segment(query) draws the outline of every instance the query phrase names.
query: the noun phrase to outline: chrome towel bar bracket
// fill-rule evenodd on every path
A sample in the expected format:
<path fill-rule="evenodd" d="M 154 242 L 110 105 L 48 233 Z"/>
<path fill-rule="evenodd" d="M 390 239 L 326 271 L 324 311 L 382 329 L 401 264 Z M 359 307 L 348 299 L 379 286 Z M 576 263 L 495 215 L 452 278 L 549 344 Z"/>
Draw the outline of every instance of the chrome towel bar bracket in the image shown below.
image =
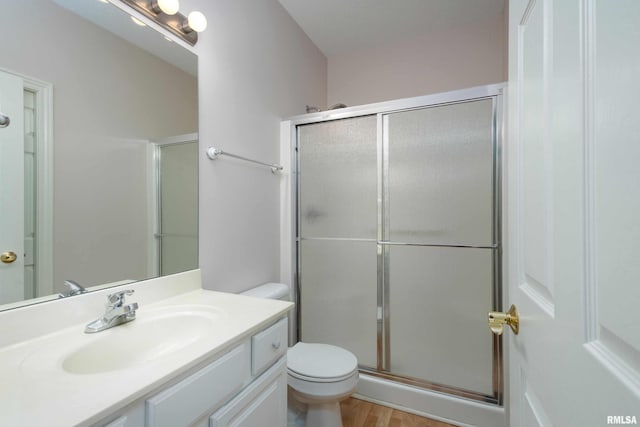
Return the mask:
<path fill-rule="evenodd" d="M 283 170 L 283 166 L 275 163 L 268 163 L 255 160 L 234 154 L 224 151 L 221 149 L 217 149 L 214 147 L 209 147 L 206 152 L 208 158 L 212 160 L 217 160 L 218 156 L 223 155 L 231 157 L 256 164 L 269 167 L 272 173 Z"/>

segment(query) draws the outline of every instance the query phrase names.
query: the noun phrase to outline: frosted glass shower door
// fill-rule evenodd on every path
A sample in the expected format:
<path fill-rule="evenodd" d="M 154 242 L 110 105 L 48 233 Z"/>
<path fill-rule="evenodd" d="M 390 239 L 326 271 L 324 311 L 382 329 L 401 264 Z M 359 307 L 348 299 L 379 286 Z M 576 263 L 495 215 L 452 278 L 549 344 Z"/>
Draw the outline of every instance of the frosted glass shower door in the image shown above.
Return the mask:
<path fill-rule="evenodd" d="M 377 253 L 376 242 L 323 240 L 303 240 L 301 244 L 301 288 L 300 303 L 302 308 L 301 327 L 301 337 L 304 342 L 318 342 L 336 345 L 347 349 L 355 354 L 361 366 L 373 368 L 377 367 L 377 331 L 376 324 L 377 302 L 377 277 L 376 273 Z"/>
<path fill-rule="evenodd" d="M 487 313 L 492 310 L 492 264 L 492 249 L 468 249 L 441 247 L 391 246 L 389 255 L 390 370 L 393 374 L 474 392 L 488 396 L 493 396 L 493 337 L 487 326 Z"/>
<path fill-rule="evenodd" d="M 385 116 L 386 147 L 388 166 L 388 239 L 397 242 L 440 245 L 488 246 L 493 243 L 494 174 L 493 99 L 485 99 L 396 113 Z"/>
<path fill-rule="evenodd" d="M 298 131 L 299 183 L 300 236 L 304 238 L 340 238 L 377 239 L 377 120 L 375 115 L 355 118 L 300 126 Z"/>
<path fill-rule="evenodd" d="M 297 259 L 300 339 L 305 342 L 322 342 L 342 346 L 356 354 L 363 373 L 486 402 L 500 403 L 502 390 L 501 341 L 487 329 L 487 312 L 500 309 L 500 248 L 498 144 L 496 130 L 497 97 L 485 96 L 383 111 L 374 115 L 297 125 L 298 184 Z"/>
<path fill-rule="evenodd" d="M 322 342 L 341 346 L 350 350 L 357 356 L 361 366 L 376 367 L 377 359 L 377 223 L 377 116 L 360 117 L 300 126 L 298 132 L 299 187 L 298 192 L 299 225 L 298 236 L 300 310 L 300 339 L 306 342 Z"/>
<path fill-rule="evenodd" d="M 495 287 L 494 271 L 498 271 L 495 205 L 497 198 L 495 186 L 496 179 L 493 99 L 483 99 L 389 114 L 384 117 L 384 158 L 386 173 L 384 246 L 385 272 L 385 314 L 389 320 L 386 329 L 388 343 L 386 367 L 392 374 L 484 396 L 494 396 L 494 340 L 486 325 L 486 313 L 494 309 Z"/>

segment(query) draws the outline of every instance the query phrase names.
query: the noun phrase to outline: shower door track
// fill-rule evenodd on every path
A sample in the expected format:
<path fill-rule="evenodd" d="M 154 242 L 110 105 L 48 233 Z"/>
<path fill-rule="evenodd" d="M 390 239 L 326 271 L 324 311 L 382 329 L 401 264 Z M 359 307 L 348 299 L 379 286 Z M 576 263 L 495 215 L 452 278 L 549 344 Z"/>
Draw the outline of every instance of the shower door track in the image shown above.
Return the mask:
<path fill-rule="evenodd" d="M 299 338 L 301 315 L 300 298 L 301 282 L 299 273 L 301 269 L 300 242 L 304 240 L 348 241 L 376 242 L 377 246 L 377 313 L 377 368 L 363 366 L 358 367 L 361 373 L 387 380 L 465 399 L 499 405 L 503 405 L 504 389 L 502 336 L 492 335 L 492 372 L 493 394 L 487 394 L 421 379 L 392 373 L 390 369 L 390 331 L 388 273 L 390 246 L 413 246 L 492 249 L 493 264 L 492 310 L 500 311 L 502 307 L 501 279 L 502 275 L 501 220 L 501 120 L 503 83 L 438 94 L 311 114 L 291 118 L 292 163 L 295 167 L 294 208 L 295 227 L 294 232 L 295 258 L 293 278 L 296 285 L 296 308 L 297 314 L 296 331 Z M 389 200 L 388 184 L 385 180 L 389 172 L 386 131 L 388 127 L 383 122 L 388 114 L 404 111 L 468 102 L 480 99 L 493 99 L 492 131 L 493 141 L 493 216 L 492 232 L 494 245 L 485 246 L 428 244 L 389 241 L 387 233 L 389 229 L 389 206 L 385 205 Z M 378 207 L 377 239 L 314 237 L 300 237 L 301 212 L 299 208 L 300 192 L 300 174 L 298 152 L 298 126 L 308 124 L 373 115 L 377 115 Z"/>
<path fill-rule="evenodd" d="M 387 241 L 382 241 L 374 239 L 358 238 L 351 238 L 321 237 L 299 237 L 296 241 L 306 241 L 304 240 L 313 241 L 343 241 L 366 242 L 374 242 L 381 245 L 398 246 L 412 246 L 429 247 L 452 248 L 489 249 L 496 249 L 500 246 L 496 244 L 487 246 L 477 245 L 434 244 L 409 242 Z"/>

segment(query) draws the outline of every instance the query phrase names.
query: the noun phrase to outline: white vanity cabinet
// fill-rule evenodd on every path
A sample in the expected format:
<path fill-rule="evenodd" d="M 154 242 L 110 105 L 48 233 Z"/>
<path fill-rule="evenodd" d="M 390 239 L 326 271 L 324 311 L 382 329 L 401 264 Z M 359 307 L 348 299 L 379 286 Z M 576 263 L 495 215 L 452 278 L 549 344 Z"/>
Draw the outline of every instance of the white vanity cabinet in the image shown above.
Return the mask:
<path fill-rule="evenodd" d="M 168 427 L 187 426 L 191 425 L 203 416 L 210 414 L 212 409 L 223 404 L 230 399 L 249 383 L 251 379 L 249 362 L 251 353 L 250 342 L 246 341 L 225 354 L 202 369 L 174 385 L 146 400 L 146 427 Z"/>
<path fill-rule="evenodd" d="M 286 376 L 287 319 L 283 318 L 243 341 L 204 366 L 173 385 L 155 392 L 106 419 L 97 425 L 108 427 L 220 427 L 227 426 L 260 427 L 267 426 L 271 427 L 286 426 L 287 385 Z"/>
<path fill-rule="evenodd" d="M 268 426 L 255 419 L 268 419 L 271 427 L 284 427 L 286 358 L 288 331 L 286 317 L 294 304 L 290 302 L 202 289 L 201 271 L 193 270 L 172 275 L 90 292 L 77 296 L 0 312 L 0 426 L 95 427 L 206 427 L 214 425 Z M 95 334 L 85 334 L 85 325 L 104 313 L 104 302 L 115 290 L 135 292 L 135 301 L 139 306 L 135 320 Z"/>

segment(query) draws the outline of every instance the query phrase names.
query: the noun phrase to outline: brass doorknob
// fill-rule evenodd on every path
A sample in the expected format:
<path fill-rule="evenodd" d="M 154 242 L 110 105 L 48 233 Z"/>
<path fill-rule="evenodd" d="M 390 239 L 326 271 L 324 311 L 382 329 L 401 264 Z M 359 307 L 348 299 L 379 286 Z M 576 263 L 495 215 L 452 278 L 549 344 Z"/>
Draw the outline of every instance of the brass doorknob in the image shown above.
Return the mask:
<path fill-rule="evenodd" d="M 17 258 L 17 254 L 12 251 L 8 251 L 1 254 L 0 255 L 0 261 L 1 261 L 8 264 L 13 263 Z"/>
<path fill-rule="evenodd" d="M 488 312 L 488 320 L 489 326 L 492 332 L 497 335 L 501 335 L 503 332 L 505 324 L 510 326 L 512 331 L 517 335 L 519 332 L 519 317 L 515 305 L 512 305 L 507 313 L 501 312 Z"/>

